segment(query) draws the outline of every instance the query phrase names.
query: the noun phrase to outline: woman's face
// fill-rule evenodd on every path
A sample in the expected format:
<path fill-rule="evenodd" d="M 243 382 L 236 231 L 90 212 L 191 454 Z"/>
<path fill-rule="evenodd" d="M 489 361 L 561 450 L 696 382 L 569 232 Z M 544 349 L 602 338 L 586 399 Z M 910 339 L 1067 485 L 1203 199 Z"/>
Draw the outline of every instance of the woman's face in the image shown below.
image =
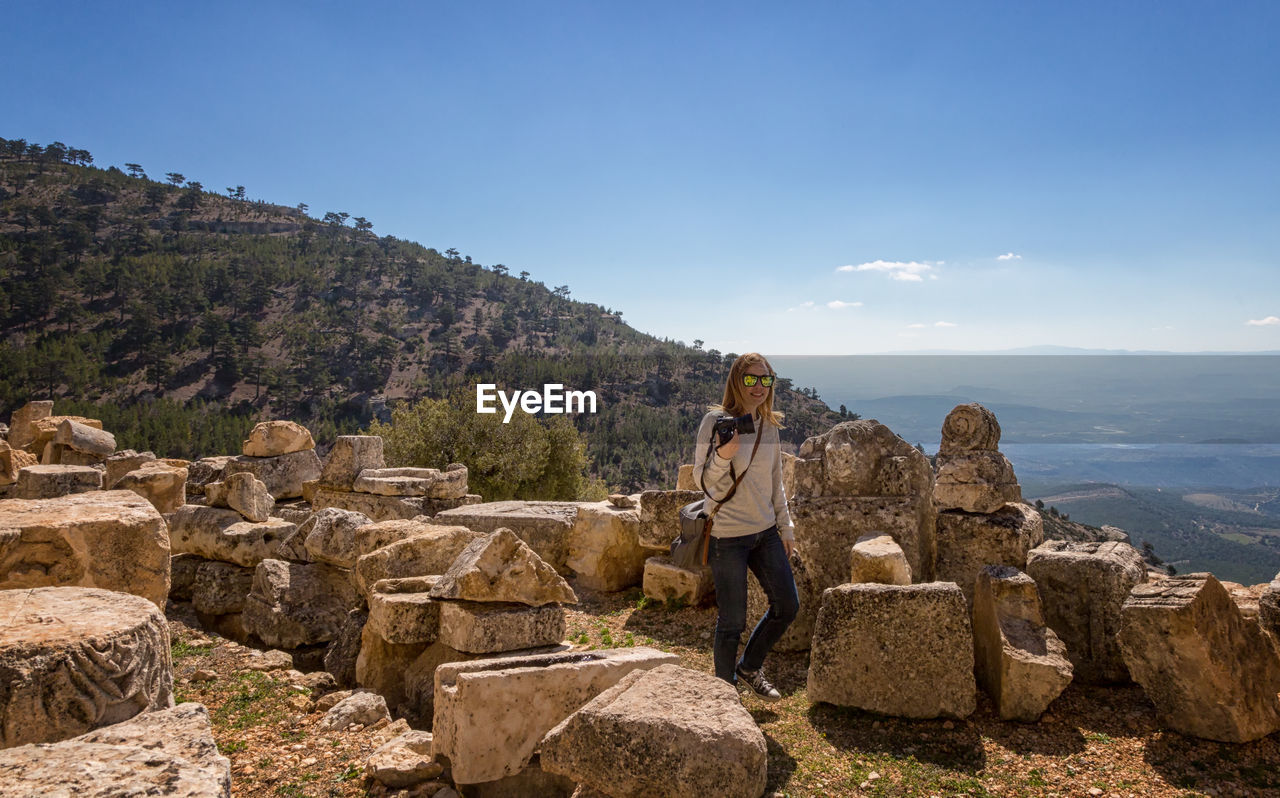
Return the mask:
<path fill-rule="evenodd" d="M 740 382 L 738 387 L 745 407 L 745 412 L 749 414 L 754 413 L 766 399 L 771 389 L 763 386 L 759 378 L 770 374 L 768 368 L 762 363 L 756 363 L 747 367 L 742 376 L 753 375 L 757 378 L 754 385 L 749 387 Z"/>

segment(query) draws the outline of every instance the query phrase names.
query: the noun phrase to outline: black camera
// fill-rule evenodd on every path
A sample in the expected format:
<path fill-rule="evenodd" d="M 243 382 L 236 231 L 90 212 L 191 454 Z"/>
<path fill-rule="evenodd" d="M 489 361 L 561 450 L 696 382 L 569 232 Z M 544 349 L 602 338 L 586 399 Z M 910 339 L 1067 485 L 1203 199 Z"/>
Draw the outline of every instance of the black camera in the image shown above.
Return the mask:
<path fill-rule="evenodd" d="M 755 433 L 755 428 L 752 414 L 742 416 L 729 418 L 721 418 L 715 422 L 714 428 L 719 440 L 718 446 L 724 445 L 732 439 L 735 432 L 743 435 Z"/>

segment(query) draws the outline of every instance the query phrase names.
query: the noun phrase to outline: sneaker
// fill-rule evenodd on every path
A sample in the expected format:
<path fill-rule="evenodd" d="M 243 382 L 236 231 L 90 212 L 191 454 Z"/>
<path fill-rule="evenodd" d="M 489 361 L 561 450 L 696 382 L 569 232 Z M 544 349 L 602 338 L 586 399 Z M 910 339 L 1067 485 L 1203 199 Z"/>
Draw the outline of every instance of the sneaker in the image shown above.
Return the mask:
<path fill-rule="evenodd" d="M 781 695 L 765 677 L 762 669 L 754 672 L 749 672 L 738 666 L 736 672 L 740 682 L 746 685 L 756 696 L 765 701 L 774 702 L 781 700 Z"/>

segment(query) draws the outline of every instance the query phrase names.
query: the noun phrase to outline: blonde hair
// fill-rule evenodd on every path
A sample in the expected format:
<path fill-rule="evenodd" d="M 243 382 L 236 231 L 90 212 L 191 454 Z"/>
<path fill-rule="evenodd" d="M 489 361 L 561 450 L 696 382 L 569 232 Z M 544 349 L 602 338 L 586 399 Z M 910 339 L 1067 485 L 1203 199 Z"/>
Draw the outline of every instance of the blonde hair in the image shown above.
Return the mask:
<path fill-rule="evenodd" d="M 732 416 L 739 416 L 745 414 L 746 404 L 743 399 L 742 375 L 753 365 L 762 364 L 770 375 L 776 375 L 766 358 L 758 353 L 751 352 L 739 356 L 732 365 L 725 384 L 723 397 L 720 404 L 710 406 L 710 410 L 726 412 Z M 763 422 L 781 428 L 784 415 L 773 409 L 774 387 L 770 387 L 765 399 L 757 410 Z"/>

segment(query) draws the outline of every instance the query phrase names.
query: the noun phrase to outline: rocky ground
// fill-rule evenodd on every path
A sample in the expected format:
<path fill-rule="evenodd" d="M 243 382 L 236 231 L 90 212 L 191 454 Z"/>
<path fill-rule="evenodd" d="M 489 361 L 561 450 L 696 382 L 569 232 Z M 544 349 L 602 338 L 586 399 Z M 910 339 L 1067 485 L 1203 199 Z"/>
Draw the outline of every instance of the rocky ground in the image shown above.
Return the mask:
<path fill-rule="evenodd" d="M 1137 685 L 1113 689 L 1071 685 L 1038 724 L 1002 722 L 980 694 L 977 713 L 963 721 L 918 721 L 890 718 L 824 705 L 810 707 L 805 691 L 807 654 L 775 654 L 766 666 L 784 697 L 778 704 L 765 704 L 748 695 L 743 700 L 763 731 L 769 745 L 769 796 L 1122 796 L 1127 797 L 1280 795 L 1280 734 L 1245 745 L 1212 743 L 1160 730 L 1153 707 Z M 194 617 L 178 610 L 170 611 L 177 701 L 198 701 L 209 707 L 219 748 L 232 762 L 233 796 L 343 796 L 387 793 L 363 774 L 366 757 L 403 728 L 403 723 L 333 732 L 320 730 L 326 677 L 289 671 L 283 659 L 234 644 L 198 627 Z M 683 608 L 651 603 L 636 590 L 607 595 L 578 590 L 582 603 L 567 612 L 570 641 L 581 649 L 647 645 L 679 654 L 685 666 L 710 671 L 715 608 Z M 438 783 L 401 795 L 432 796 L 441 788 Z"/>

